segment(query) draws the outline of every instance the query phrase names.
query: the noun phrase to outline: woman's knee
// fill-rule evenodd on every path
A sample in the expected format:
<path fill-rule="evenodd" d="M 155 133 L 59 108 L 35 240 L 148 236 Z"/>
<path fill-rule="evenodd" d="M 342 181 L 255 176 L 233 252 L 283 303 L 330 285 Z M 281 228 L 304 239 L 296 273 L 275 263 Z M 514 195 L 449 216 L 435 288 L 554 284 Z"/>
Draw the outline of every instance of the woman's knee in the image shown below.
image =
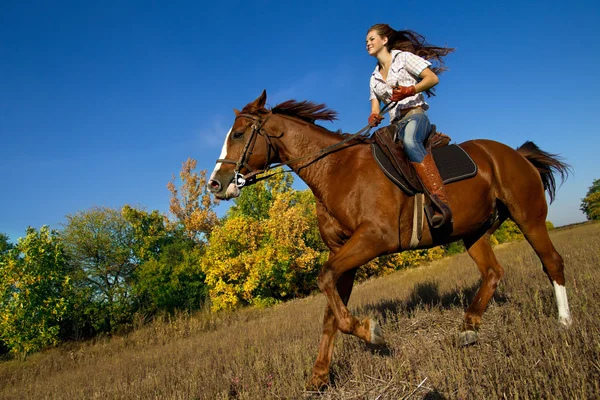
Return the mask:
<path fill-rule="evenodd" d="M 423 140 L 419 131 L 419 121 L 415 119 L 410 120 L 405 127 L 403 138 L 404 148 L 407 154 L 410 161 L 417 162 L 421 162 L 426 154 L 425 146 L 424 145 Z"/>
<path fill-rule="evenodd" d="M 418 125 L 416 120 L 411 120 L 405 125 L 404 131 L 403 140 L 405 148 L 414 148 L 418 146 L 416 138 L 417 129 Z"/>
<path fill-rule="evenodd" d="M 416 140 L 423 142 L 427 137 L 431 129 L 431 125 L 428 118 L 425 114 L 417 114 L 415 120 L 415 133 L 414 135 Z"/>

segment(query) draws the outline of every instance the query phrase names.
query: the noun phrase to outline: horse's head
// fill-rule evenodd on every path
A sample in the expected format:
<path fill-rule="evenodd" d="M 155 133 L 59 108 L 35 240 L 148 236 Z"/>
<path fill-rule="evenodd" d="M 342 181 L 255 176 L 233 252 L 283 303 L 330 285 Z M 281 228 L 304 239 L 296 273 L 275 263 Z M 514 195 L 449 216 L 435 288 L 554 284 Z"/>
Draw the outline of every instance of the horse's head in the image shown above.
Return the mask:
<path fill-rule="evenodd" d="M 231 199 L 239 196 L 241 187 L 245 184 L 244 174 L 257 173 L 267 168 L 269 163 L 275 160 L 270 159 L 271 146 L 269 137 L 263 129 L 270 113 L 265 107 L 266 99 L 266 90 L 257 99 L 244 107 L 241 112 L 235 109 L 235 120 L 225 139 L 221 154 L 208 183 L 208 189 L 219 199 Z"/>

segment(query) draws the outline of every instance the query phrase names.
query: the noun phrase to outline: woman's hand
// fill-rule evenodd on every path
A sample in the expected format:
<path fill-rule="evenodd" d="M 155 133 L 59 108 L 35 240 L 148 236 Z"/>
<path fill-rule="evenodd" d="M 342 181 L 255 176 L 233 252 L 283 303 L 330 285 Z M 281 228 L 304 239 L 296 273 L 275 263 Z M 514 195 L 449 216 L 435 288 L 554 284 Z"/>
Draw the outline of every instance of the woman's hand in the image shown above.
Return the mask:
<path fill-rule="evenodd" d="M 375 127 L 379 125 L 384 118 L 384 117 L 380 115 L 377 113 L 373 113 L 369 116 L 368 120 L 368 124 L 372 127 Z"/>
<path fill-rule="evenodd" d="M 397 102 L 402 100 L 408 97 L 414 96 L 416 94 L 416 90 L 415 86 L 397 86 L 392 89 L 392 95 L 390 99 L 392 101 Z"/>

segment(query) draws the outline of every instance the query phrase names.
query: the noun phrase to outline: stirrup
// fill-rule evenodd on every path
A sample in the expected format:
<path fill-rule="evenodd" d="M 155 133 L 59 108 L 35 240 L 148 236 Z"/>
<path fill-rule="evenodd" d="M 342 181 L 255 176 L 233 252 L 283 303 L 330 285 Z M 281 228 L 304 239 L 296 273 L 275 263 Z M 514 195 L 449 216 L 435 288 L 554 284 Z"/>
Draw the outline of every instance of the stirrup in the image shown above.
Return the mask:
<path fill-rule="evenodd" d="M 453 224 L 452 212 L 448 205 L 440 200 L 437 195 L 429 195 L 430 201 L 435 205 L 435 209 L 430 203 L 425 209 L 432 228 L 437 229 L 444 226 L 448 223 Z"/>

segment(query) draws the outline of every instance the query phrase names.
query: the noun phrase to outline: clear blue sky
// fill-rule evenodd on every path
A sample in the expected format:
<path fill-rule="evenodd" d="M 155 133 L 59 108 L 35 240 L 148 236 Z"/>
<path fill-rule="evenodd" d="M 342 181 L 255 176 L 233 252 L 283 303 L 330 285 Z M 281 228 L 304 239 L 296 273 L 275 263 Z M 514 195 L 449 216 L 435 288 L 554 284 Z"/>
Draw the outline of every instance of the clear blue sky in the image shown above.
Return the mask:
<path fill-rule="evenodd" d="M 573 166 L 575 174 L 559 189 L 555 203 L 550 208 L 549 219 L 559 225 L 585 220 L 578 207 L 593 179 L 600 178 L 598 112 L 600 49 L 600 6 L 598 1 L 407 2 L 339 1 L 225 1 L 221 2 L 177 1 L 0 1 L 0 201 L 0 232 L 7 233 L 14 242 L 30 226 L 59 228 L 66 215 L 97 205 L 115 207 L 130 204 L 168 212 L 169 194 L 165 186 L 189 156 L 198 160 L 199 169 L 212 171 L 226 133 L 233 121 L 233 108 L 241 108 L 266 88 L 270 106 L 291 98 L 324 102 L 339 113 L 339 121 L 324 126 L 353 133 L 364 126 L 369 113 L 368 82 L 375 60 L 365 52 L 366 29 L 374 23 L 386 22 L 396 29 L 412 29 L 424 34 L 431 43 L 455 47 L 437 89 L 438 96 L 430 99 L 430 120 L 457 142 L 478 138 L 494 139 L 515 147 L 531 139 L 544 150 L 560 154 Z M 229 204 L 218 206 L 221 215 Z"/>

